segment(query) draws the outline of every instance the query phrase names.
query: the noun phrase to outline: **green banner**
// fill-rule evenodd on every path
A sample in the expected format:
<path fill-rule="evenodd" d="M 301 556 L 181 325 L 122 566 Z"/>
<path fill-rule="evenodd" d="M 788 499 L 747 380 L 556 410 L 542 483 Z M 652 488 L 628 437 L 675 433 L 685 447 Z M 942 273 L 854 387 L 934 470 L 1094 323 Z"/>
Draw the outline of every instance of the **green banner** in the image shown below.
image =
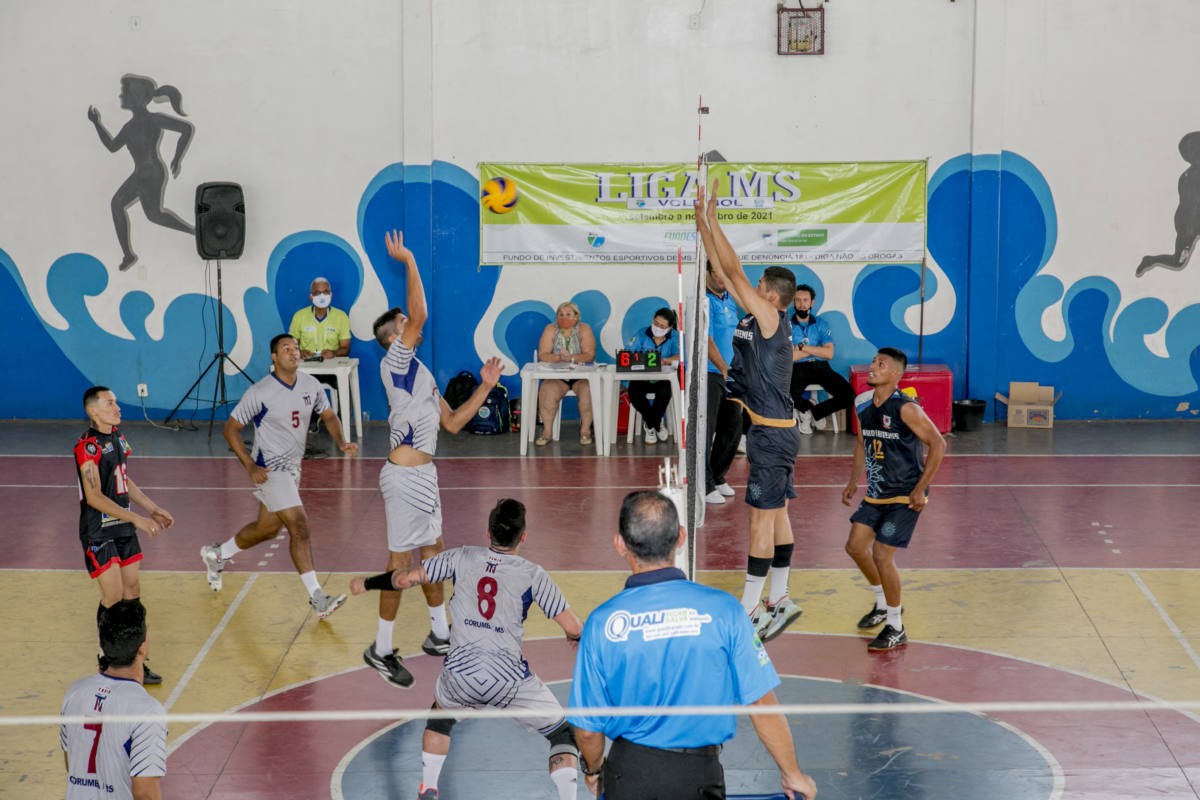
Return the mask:
<path fill-rule="evenodd" d="M 638 262 L 674 261 L 677 248 L 693 249 L 695 240 L 693 206 L 699 174 L 694 166 L 679 164 L 500 164 L 480 164 L 481 263 Z M 926 161 L 805 164 L 723 163 L 708 165 L 708 184 L 717 179 L 718 218 L 738 254 L 748 263 L 795 263 L 833 261 L 920 262 L 924 255 L 926 207 Z"/>

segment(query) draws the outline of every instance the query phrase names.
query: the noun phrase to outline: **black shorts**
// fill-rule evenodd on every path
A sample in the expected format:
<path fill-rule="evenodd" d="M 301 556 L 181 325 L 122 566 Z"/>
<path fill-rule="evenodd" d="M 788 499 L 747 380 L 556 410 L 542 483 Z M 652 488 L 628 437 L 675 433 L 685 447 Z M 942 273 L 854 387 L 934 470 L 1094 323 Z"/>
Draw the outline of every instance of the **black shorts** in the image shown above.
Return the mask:
<path fill-rule="evenodd" d="M 131 535 L 84 544 L 84 554 L 85 568 L 93 579 L 115 565 L 123 567 L 141 560 L 143 555 L 137 535 Z"/>
<path fill-rule="evenodd" d="M 797 428 L 778 428 L 756 425 L 752 425 L 747 434 L 747 455 L 750 466 L 745 502 L 754 507 L 767 510 L 785 507 L 787 500 L 797 497 L 794 487 L 794 468 L 799 449 L 799 433 Z"/>
<path fill-rule="evenodd" d="M 912 536 L 920 514 L 903 503 L 883 504 L 874 504 L 863 501 L 860 506 L 850 518 L 851 522 L 865 525 L 875 531 L 875 540 L 896 548 L 906 548 Z"/>

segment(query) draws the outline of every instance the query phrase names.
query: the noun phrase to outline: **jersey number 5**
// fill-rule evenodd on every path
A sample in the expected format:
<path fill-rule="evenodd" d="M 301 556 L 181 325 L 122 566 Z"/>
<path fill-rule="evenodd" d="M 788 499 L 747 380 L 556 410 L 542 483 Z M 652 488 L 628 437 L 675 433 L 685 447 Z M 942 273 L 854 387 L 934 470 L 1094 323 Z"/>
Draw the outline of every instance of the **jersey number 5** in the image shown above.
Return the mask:
<path fill-rule="evenodd" d="M 297 428 L 300 427 L 300 414 L 298 410 L 293 410 L 291 418 L 293 428 Z"/>
<path fill-rule="evenodd" d="M 496 612 L 497 605 L 496 600 L 498 589 L 498 584 L 494 577 L 486 576 L 479 580 L 477 587 L 477 606 L 480 614 L 485 620 L 490 620 Z"/>

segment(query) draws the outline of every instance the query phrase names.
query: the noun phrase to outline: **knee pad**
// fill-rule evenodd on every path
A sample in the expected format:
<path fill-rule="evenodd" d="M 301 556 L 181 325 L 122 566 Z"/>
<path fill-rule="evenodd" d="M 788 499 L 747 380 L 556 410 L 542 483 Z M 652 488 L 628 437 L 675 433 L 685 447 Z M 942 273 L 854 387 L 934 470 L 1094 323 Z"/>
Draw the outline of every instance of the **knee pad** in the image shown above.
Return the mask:
<path fill-rule="evenodd" d="M 551 746 L 549 755 L 551 757 L 564 754 L 579 757 L 579 752 L 576 745 L 572 726 L 564 719 L 556 728 L 548 733 L 544 734 Z"/>
<path fill-rule="evenodd" d="M 451 735 L 451 730 L 458 720 L 450 718 L 431 718 L 427 720 L 425 728 L 435 733 L 444 735 L 448 737 Z M 440 710 L 436 704 L 431 706 L 431 710 Z"/>

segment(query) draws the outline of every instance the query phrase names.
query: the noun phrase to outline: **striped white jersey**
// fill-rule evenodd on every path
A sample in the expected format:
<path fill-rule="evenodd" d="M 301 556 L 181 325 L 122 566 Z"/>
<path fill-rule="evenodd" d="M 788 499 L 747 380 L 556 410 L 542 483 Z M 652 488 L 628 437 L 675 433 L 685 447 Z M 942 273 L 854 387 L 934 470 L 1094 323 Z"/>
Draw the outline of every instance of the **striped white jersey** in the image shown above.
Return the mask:
<path fill-rule="evenodd" d="M 449 608 L 453 623 L 444 670 L 477 685 L 493 684 L 495 694 L 491 701 L 498 705 L 531 673 L 522 652 L 524 626 L 531 604 L 536 603 L 550 619 L 569 608 L 559 588 L 542 567 L 514 554 L 497 552 L 486 547 L 464 546 L 444 551 L 423 562 L 430 581 L 454 580 L 454 589 Z"/>
<path fill-rule="evenodd" d="M 390 448 L 407 445 L 430 455 L 435 455 L 441 414 L 441 396 L 432 373 L 415 355 L 413 350 L 403 345 L 400 337 L 395 337 L 379 368 L 389 407 Z"/>
<path fill-rule="evenodd" d="M 161 715 L 165 713 L 163 706 L 148 694 L 139 682 L 97 673 L 74 682 L 68 689 L 62 707 L 63 716 L 90 716 L 95 720 L 84 724 L 65 724 L 60 727 L 61 747 L 67 755 L 68 769 L 66 800 L 128 800 L 132 797 L 131 778 L 164 776 L 166 771 L 166 746 L 167 730 L 165 722 L 107 722 L 104 717 L 119 715 Z"/>
<path fill-rule="evenodd" d="M 314 413 L 319 414 L 330 407 L 321 383 L 309 373 L 297 372 L 295 384 L 289 386 L 272 373 L 251 386 L 242 397 L 230 415 L 240 423 L 254 426 L 254 445 L 252 455 L 255 464 L 273 470 L 299 471 L 303 457 L 308 426 Z"/>

